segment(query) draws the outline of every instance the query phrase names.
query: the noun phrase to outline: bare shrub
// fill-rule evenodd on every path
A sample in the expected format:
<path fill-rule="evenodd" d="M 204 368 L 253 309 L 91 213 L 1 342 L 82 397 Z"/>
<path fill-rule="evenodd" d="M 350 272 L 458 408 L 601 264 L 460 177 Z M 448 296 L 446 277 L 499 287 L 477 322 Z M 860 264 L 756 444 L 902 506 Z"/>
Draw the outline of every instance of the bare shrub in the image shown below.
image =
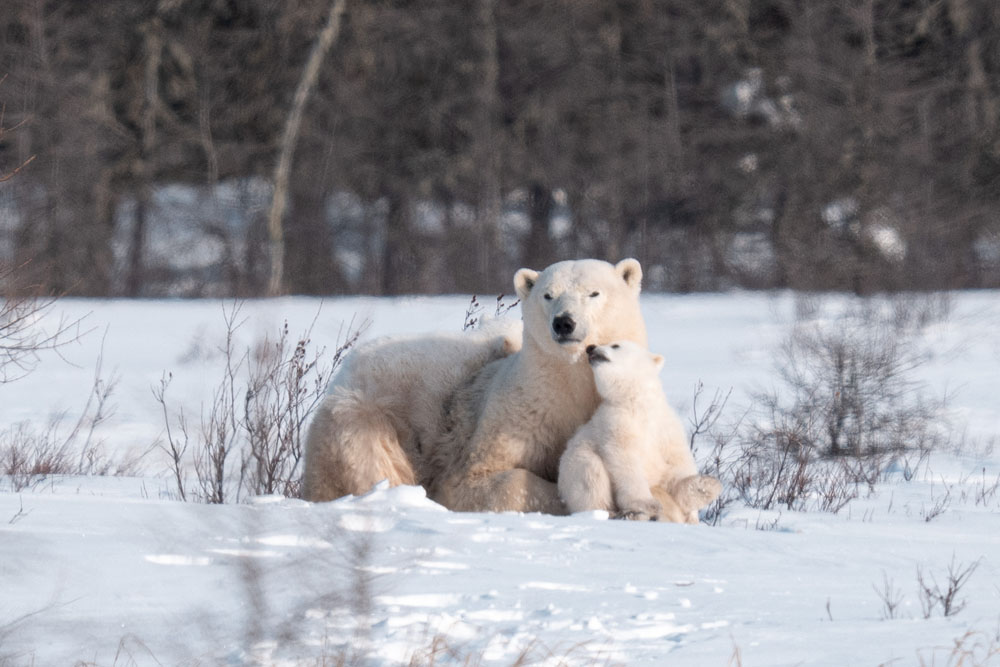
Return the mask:
<path fill-rule="evenodd" d="M 194 465 L 201 499 L 208 503 L 222 504 L 234 494 L 239 498 L 242 475 L 239 480 L 232 480 L 228 466 L 234 454 L 238 455 L 240 433 L 238 399 L 240 371 L 247 362 L 248 352 L 240 353 L 235 348 L 234 335 L 243 322 L 239 320 L 242 304 L 234 303 L 230 310 L 222 309 L 226 325 L 225 341 L 222 350 L 225 363 L 221 381 L 214 389 L 207 415 L 202 414 L 200 431 L 201 437 L 193 452 Z M 181 430 L 187 442 L 187 436 L 182 423 Z"/>
<path fill-rule="evenodd" d="M 181 500 L 187 500 L 187 495 L 184 471 L 185 456 L 188 450 L 189 438 L 186 420 L 182 409 L 175 421 L 178 436 L 171 426 L 171 422 L 166 397 L 166 393 L 172 378 L 172 373 L 164 373 L 158 387 L 153 387 L 152 392 L 155 400 L 160 404 L 163 415 L 165 427 L 166 442 L 159 441 L 157 445 L 168 454 L 178 493 Z"/>
<path fill-rule="evenodd" d="M 740 494 L 732 483 L 731 463 L 727 457 L 733 449 L 734 436 L 732 434 L 724 435 L 713 434 L 713 448 L 707 464 L 702 473 L 714 476 L 722 482 L 722 489 L 718 497 L 700 512 L 701 520 L 710 525 L 718 525 L 722 517 L 730 506 L 740 498 Z"/>
<path fill-rule="evenodd" d="M 306 422 L 323 397 L 333 372 L 344 354 L 358 339 L 361 330 L 353 330 L 335 352 L 332 362 L 322 359 L 322 350 L 309 355 L 310 331 L 295 339 L 291 338 L 286 321 L 276 341 L 265 339 L 258 344 L 251 358 L 247 389 L 244 400 L 242 426 L 249 440 L 249 447 L 244 453 L 245 484 L 255 494 L 277 493 L 288 496 L 299 496 L 299 465 L 304 453 L 304 433 Z"/>
<path fill-rule="evenodd" d="M 29 374 L 39 363 L 42 352 L 56 350 L 82 337 L 82 318 L 74 320 L 63 317 L 54 320 L 52 311 L 57 299 L 50 296 L 30 295 L 38 289 L 20 283 L 17 267 L 5 267 L 0 264 L 0 385 L 14 381 Z"/>
<path fill-rule="evenodd" d="M 1000 472 L 992 480 L 986 476 L 985 466 L 981 472 L 981 479 L 975 490 L 975 503 L 978 507 L 981 503 L 985 508 L 994 502 L 1000 492 Z"/>
<path fill-rule="evenodd" d="M 832 325 L 798 324 L 780 349 L 778 370 L 789 400 L 778 408 L 803 426 L 804 444 L 829 457 L 845 456 L 874 459 L 868 470 L 881 471 L 885 453 L 895 454 L 910 450 L 930 450 L 942 442 L 943 435 L 937 425 L 943 406 L 925 398 L 922 386 L 912 378 L 912 373 L 926 358 L 913 339 L 908 321 L 895 310 L 890 321 L 876 311 L 865 309 L 859 314 L 842 317 Z"/>
<path fill-rule="evenodd" d="M 894 329 L 902 331 L 918 331 L 936 323 L 946 321 L 954 310 L 954 300 L 951 292 L 903 292 L 894 294 L 882 303 L 876 299 L 871 302 L 875 308 L 880 308 L 884 311 L 888 310 L 891 314 L 890 321 Z"/>
<path fill-rule="evenodd" d="M 903 600 L 903 592 L 895 587 L 892 579 L 888 577 L 887 573 L 883 570 L 883 581 L 881 587 L 877 586 L 873 584 L 873 589 L 882 603 L 882 620 L 892 620 L 898 618 L 899 608 Z"/>
<path fill-rule="evenodd" d="M 465 313 L 462 330 L 465 331 L 475 328 L 482 323 L 484 316 L 489 317 L 485 315 L 485 306 L 478 299 L 476 295 L 473 295 Z M 494 310 L 492 317 L 497 318 L 501 317 L 514 308 L 520 303 L 518 299 L 509 304 L 504 301 L 506 294 L 499 294 L 496 298 Z"/>
<path fill-rule="evenodd" d="M 921 567 L 917 567 L 918 594 L 924 618 L 930 618 L 936 608 L 940 607 L 943 616 L 947 617 L 957 614 L 965 608 L 967 601 L 963 599 L 959 600 L 958 595 L 980 564 L 980 558 L 966 565 L 956 562 L 954 555 L 947 569 L 947 575 L 943 585 L 939 585 L 932 572 L 926 578 Z"/>
<path fill-rule="evenodd" d="M 716 424 L 722 401 L 718 395 L 710 407 L 692 418 L 692 439 L 706 432 L 714 438 L 708 471 L 723 481 L 724 491 L 705 514 L 707 519 L 716 522 L 725 507 L 738 499 L 754 509 L 820 510 L 837 513 L 865 490 L 871 491 L 899 461 L 906 479 L 911 479 L 919 466 L 925 463 L 929 452 L 949 441 L 948 425 L 943 418 L 945 400 L 928 400 L 924 386 L 913 378 L 913 371 L 928 358 L 917 342 L 920 328 L 947 315 L 951 307 L 947 299 L 903 297 L 887 301 L 864 301 L 833 320 L 819 320 L 819 305 L 807 310 L 816 321 L 796 324 L 777 352 L 776 367 L 779 387 L 753 395 L 753 406 L 722 434 Z"/>
<path fill-rule="evenodd" d="M 704 388 L 700 381 L 695 389 L 692 404 L 692 413 L 689 419 L 691 430 L 689 445 L 693 454 L 697 452 L 699 440 L 703 437 L 710 437 L 712 447 L 709 455 L 703 465 L 705 474 L 711 475 L 723 481 L 723 489 L 717 498 L 701 512 L 702 520 L 712 525 L 716 525 L 727 507 L 739 498 L 731 482 L 731 462 L 729 458 L 741 427 L 740 419 L 723 431 L 720 425 L 720 420 L 732 390 L 723 395 L 721 391 L 716 391 L 707 407 L 698 407 Z"/>
<path fill-rule="evenodd" d="M 781 411 L 774 402 L 764 407 L 770 416 L 766 421 L 748 420 L 731 433 L 716 439 L 709 470 L 723 481 L 724 491 L 706 514 L 706 518 L 715 522 L 725 506 L 737 500 L 755 509 L 768 510 L 782 507 L 795 511 L 821 510 L 836 513 L 859 494 L 858 486 L 848 463 L 842 460 L 828 460 L 807 444 L 808 423 L 801 420 L 806 414 L 792 415 Z"/>
<path fill-rule="evenodd" d="M 237 303 L 223 311 L 227 335 L 221 350 L 224 362 L 221 378 L 212 393 L 211 402 L 202 408 L 199 431 L 193 434 L 182 408 L 173 417 L 167 394 L 173 374 L 165 374 L 158 387 L 153 387 L 153 395 L 161 407 L 165 424 L 165 440 L 159 447 L 168 455 L 179 497 L 186 500 L 192 495 L 207 503 L 237 502 L 245 495 L 276 494 L 298 496 L 306 425 L 310 416 L 324 396 L 327 385 L 346 352 L 356 343 L 365 327 L 350 323 L 332 354 L 312 347 L 311 326 L 301 336 L 293 337 L 286 321 L 275 338 L 267 336 L 246 348 L 236 346 L 235 334 L 245 322 L 241 317 L 242 305 Z M 189 488 L 185 470 L 189 462 L 193 467 L 197 489 Z"/>
<path fill-rule="evenodd" d="M 689 447 L 693 453 L 697 453 L 697 441 L 700 436 L 712 433 L 724 412 L 726 406 L 732 394 L 732 387 L 724 395 L 721 390 L 716 390 L 707 407 L 703 409 L 699 408 L 699 401 L 704 390 L 704 385 L 699 381 L 695 389 L 692 401 L 692 414 L 689 421 L 691 427 L 689 441 Z"/>
<path fill-rule="evenodd" d="M 918 652 L 920 667 L 932 667 L 936 665 L 942 665 L 946 667 L 986 667 L 997 664 L 1000 659 L 1000 628 L 991 632 L 968 630 L 962 635 L 954 639 L 951 646 L 924 649 Z"/>
<path fill-rule="evenodd" d="M 62 429 L 65 413 L 55 416 L 42 430 L 27 422 L 18 423 L 0 433 L 0 475 L 5 476 L 12 490 L 19 491 L 38 484 L 53 475 L 128 475 L 136 473 L 143 453 L 116 461 L 106 454 L 103 442 L 94 437 L 96 429 L 114 414 L 110 401 L 118 380 L 115 376 L 105 379 L 102 374 L 102 361 L 99 356 L 91 389 L 81 414 L 67 432 Z"/>
<path fill-rule="evenodd" d="M 921 514 L 925 521 L 928 523 L 946 512 L 951 502 L 951 485 L 945 484 L 945 490 L 944 494 L 934 498 L 932 490 L 932 498 L 933 504 L 929 507 L 922 507 Z"/>

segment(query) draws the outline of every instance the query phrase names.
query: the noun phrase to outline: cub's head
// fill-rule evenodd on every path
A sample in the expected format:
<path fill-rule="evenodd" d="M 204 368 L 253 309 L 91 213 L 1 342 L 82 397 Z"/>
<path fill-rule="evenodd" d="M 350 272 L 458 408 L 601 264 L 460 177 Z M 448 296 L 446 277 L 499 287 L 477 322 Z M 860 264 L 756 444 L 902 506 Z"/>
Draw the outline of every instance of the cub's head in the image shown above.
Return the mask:
<path fill-rule="evenodd" d="M 645 326 L 639 306 L 642 272 L 639 262 L 634 259 L 626 259 L 614 265 L 600 260 L 587 259 L 558 262 L 539 272 L 523 268 L 515 273 L 514 284 L 522 305 L 525 345 L 530 340 L 545 353 L 561 356 L 570 361 L 580 359 L 589 345 L 600 345 L 615 340 L 628 340 L 646 346 Z"/>
<path fill-rule="evenodd" d="M 596 385 L 599 395 L 606 399 L 621 395 L 627 396 L 637 393 L 643 393 L 660 385 L 658 375 L 664 363 L 664 359 L 661 355 L 652 353 L 643 347 L 631 341 L 616 341 L 608 344 L 588 346 L 586 350 L 589 362 L 593 370 Z"/>

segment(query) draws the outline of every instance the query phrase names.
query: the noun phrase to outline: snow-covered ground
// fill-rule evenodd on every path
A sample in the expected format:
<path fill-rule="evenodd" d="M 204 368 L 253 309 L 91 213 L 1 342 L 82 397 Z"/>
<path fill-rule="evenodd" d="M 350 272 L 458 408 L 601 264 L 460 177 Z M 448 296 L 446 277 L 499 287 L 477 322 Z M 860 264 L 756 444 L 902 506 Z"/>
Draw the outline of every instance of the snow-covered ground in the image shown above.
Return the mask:
<path fill-rule="evenodd" d="M 1000 292 L 952 294 L 952 313 L 926 326 L 921 341 L 934 354 L 917 372 L 932 391 L 949 394 L 952 420 L 966 438 L 961 452 L 936 452 L 910 482 L 895 474 L 836 514 L 766 512 L 732 505 L 717 527 L 609 521 L 598 513 L 568 517 L 450 513 L 426 499 L 419 487 L 377 488 L 367 495 L 318 505 L 270 496 L 242 505 L 213 506 L 176 501 L 165 455 L 151 446 L 163 433 L 163 417 L 151 391 L 166 371 L 174 374 L 170 393 L 195 416 L 219 378 L 224 305 L 220 302 L 61 300 L 57 310 L 92 331 L 15 383 L 0 386 L 0 430 L 26 420 L 39 428 L 63 410 L 67 424 L 82 407 L 103 346 L 103 373 L 117 376 L 114 414 L 97 432 L 111 456 L 142 455 L 142 477 L 54 477 L 16 494 L 0 479 L 0 665 L 104 665 L 323 664 L 341 655 L 369 664 L 512 664 L 522 655 L 540 664 L 800 665 L 901 665 L 1000 664 L 1000 492 L 989 492 L 1000 477 L 1000 453 L 988 446 L 1000 433 Z M 799 313 L 822 319 L 849 299 L 737 293 L 717 295 L 643 297 L 652 350 L 666 354 L 663 384 L 681 415 L 689 413 L 695 386 L 734 391 L 728 409 L 739 412 L 753 390 L 773 384 L 775 348 Z M 288 321 L 293 334 L 313 325 L 313 342 L 332 347 L 349 321 L 371 321 L 365 336 L 462 327 L 466 297 L 391 299 L 283 299 L 247 302 L 239 335 L 245 344 Z M 917 574 L 944 587 L 950 564 L 956 570 L 978 563 L 958 597 L 967 606 L 948 618 L 938 609 L 924 619 Z M 882 598 L 887 582 L 899 605 L 889 618 Z"/>

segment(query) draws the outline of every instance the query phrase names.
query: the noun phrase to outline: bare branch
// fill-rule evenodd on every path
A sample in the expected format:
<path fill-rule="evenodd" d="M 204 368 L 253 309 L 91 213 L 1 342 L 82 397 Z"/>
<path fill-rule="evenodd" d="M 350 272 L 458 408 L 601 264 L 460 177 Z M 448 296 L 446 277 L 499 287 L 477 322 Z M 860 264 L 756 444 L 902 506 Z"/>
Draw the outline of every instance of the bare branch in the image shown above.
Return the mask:
<path fill-rule="evenodd" d="M 236 345 L 236 332 L 245 321 L 241 319 L 242 303 L 237 302 L 223 311 L 226 328 L 225 342 L 220 350 L 226 362 L 208 408 L 203 405 L 199 433 L 192 443 L 182 413 L 175 420 L 170 414 L 165 396 L 172 375 L 166 373 L 153 395 L 161 405 L 166 428 L 166 443 L 160 446 L 168 454 L 181 498 L 187 500 L 182 470 L 190 455 L 199 489 L 198 498 L 209 503 L 238 502 L 244 495 L 277 494 L 297 497 L 299 490 L 306 424 L 324 396 L 331 377 L 346 353 L 358 340 L 366 325 L 356 326 L 351 320 L 335 351 L 328 355 L 324 348 L 312 349 L 312 329 L 321 313 L 320 309 L 304 333 L 293 338 L 286 321 L 276 339 L 266 336 L 247 348 Z M 171 428 L 175 421 L 182 435 L 176 438 Z"/>
<path fill-rule="evenodd" d="M 886 572 L 883 570 L 883 582 L 881 588 L 873 584 L 873 589 L 879 597 L 882 602 L 883 608 L 883 620 L 891 620 L 898 617 L 899 608 L 903 600 L 903 596 L 902 591 L 896 588 Z"/>
<path fill-rule="evenodd" d="M 967 601 L 957 599 L 961 590 L 971 577 L 979 566 L 981 559 L 976 560 L 966 565 L 956 562 L 954 555 L 947 569 L 947 578 L 943 591 L 932 573 L 926 578 L 921 567 L 917 565 L 917 577 L 919 589 L 919 596 L 924 618 L 929 618 L 937 607 L 941 608 L 942 614 L 946 617 L 953 616 L 965 608 Z"/>

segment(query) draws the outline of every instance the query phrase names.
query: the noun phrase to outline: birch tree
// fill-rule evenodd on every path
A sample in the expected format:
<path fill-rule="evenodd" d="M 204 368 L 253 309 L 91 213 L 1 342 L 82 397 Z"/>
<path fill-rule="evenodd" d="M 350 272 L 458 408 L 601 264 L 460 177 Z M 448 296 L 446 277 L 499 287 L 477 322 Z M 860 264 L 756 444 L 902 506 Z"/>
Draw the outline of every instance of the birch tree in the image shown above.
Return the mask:
<path fill-rule="evenodd" d="M 305 107 L 316 84 L 322 64 L 338 36 L 342 18 L 346 5 L 346 0 L 332 0 L 326 23 L 317 38 L 303 69 L 283 131 L 278 160 L 274 170 L 272 202 L 267 221 L 270 263 L 270 276 L 267 290 L 268 296 L 276 296 L 282 293 L 285 256 L 284 227 L 284 216 L 288 198 L 288 186 L 294 153 L 301 127 Z"/>

